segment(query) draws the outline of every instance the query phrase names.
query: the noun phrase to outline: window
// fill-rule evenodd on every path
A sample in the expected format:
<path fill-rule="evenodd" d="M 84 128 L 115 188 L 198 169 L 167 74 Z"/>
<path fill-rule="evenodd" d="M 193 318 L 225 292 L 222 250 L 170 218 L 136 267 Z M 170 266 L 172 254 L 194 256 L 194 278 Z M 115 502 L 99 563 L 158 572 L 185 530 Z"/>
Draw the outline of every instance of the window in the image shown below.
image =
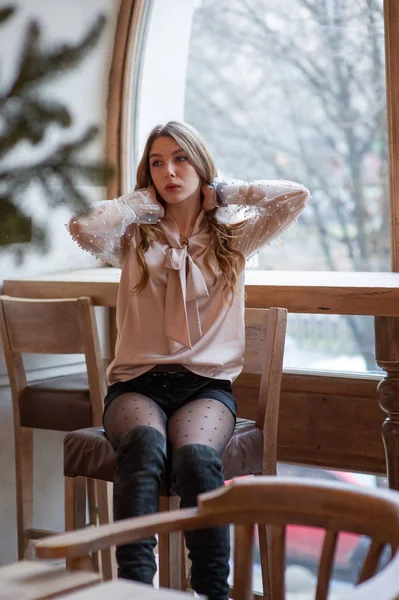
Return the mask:
<path fill-rule="evenodd" d="M 387 157 L 386 91 L 385 86 L 383 8 L 382 0 L 371 3 L 364 0 L 333 0 L 311 3 L 306 0 L 243 2 L 239 0 L 212 1 L 199 1 L 192 20 L 185 100 L 185 118 L 200 130 L 210 145 L 221 173 L 248 180 L 267 178 L 288 178 L 304 183 L 312 192 L 313 200 L 297 224 L 283 237 L 284 245 L 273 244 L 262 251 L 249 268 L 296 270 L 384 271 L 390 269 Z"/>
<path fill-rule="evenodd" d="M 389 210 L 383 4 L 382 0 L 371 3 L 364 0 L 329 0 L 311 3 L 306 0 L 244 2 L 237 0 L 206 1 L 199 0 L 193 13 L 186 84 L 185 119 L 199 129 L 209 143 L 221 173 L 246 180 L 285 178 L 302 182 L 312 191 L 312 200 L 296 225 L 283 235 L 281 243 L 272 242 L 247 264 L 248 269 L 304 271 L 385 271 L 390 269 Z M 294 314 L 289 319 L 285 366 L 340 371 L 369 371 L 375 369 L 372 318 Z"/>
<path fill-rule="evenodd" d="M 390 271 L 390 251 L 390 233 L 384 33 L 383 0 L 326 0 L 322 2 L 262 0 L 228 0 L 212 1 L 152 0 L 146 7 L 142 28 L 146 33 L 142 40 L 140 58 L 135 60 L 139 75 L 126 84 L 130 94 L 123 130 L 126 142 L 120 157 L 125 166 L 124 188 L 132 189 L 136 166 L 148 132 L 155 123 L 174 118 L 188 120 L 204 134 L 221 173 L 249 180 L 259 178 L 289 178 L 305 183 L 312 192 L 312 201 L 295 226 L 282 236 L 281 244 L 275 240 L 247 263 L 253 274 L 263 270 L 318 271 Z M 359 372 L 375 371 L 372 318 L 365 317 L 295 315 L 289 317 L 286 367 Z M 390 98 L 395 98 L 395 83 L 392 76 Z M 394 263 L 398 252 L 394 240 L 392 257 Z M 391 33 L 387 40 L 391 47 L 396 37 Z M 388 23 L 395 22 L 390 8 Z"/>

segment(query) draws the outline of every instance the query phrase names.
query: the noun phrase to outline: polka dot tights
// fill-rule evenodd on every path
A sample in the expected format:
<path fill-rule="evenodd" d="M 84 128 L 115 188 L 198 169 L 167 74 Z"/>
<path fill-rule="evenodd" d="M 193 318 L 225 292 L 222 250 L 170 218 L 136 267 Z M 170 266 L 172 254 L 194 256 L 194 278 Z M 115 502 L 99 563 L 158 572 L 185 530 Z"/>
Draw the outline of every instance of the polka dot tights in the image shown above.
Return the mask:
<path fill-rule="evenodd" d="M 145 425 L 152 426 L 163 434 L 172 448 L 176 449 L 189 444 L 203 444 L 211 447 L 221 454 L 229 441 L 234 429 L 234 418 L 231 412 L 223 403 L 213 399 L 203 399 L 193 400 L 177 410 L 168 418 L 164 411 L 152 400 L 143 395 L 135 393 L 129 393 L 117 397 L 109 406 L 104 416 L 104 426 L 107 437 L 116 451 L 121 440 L 130 430 L 139 425 Z"/>

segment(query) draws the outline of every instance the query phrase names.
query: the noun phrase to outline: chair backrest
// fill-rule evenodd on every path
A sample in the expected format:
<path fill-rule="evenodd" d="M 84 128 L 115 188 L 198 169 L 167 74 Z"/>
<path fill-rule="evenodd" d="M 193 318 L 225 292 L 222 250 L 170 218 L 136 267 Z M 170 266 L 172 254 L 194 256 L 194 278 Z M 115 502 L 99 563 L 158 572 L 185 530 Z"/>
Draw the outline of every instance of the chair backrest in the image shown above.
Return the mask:
<path fill-rule="evenodd" d="M 276 346 L 276 344 L 282 343 L 282 351 L 284 348 L 285 326 L 287 310 L 280 308 L 259 309 L 247 308 L 245 311 L 245 347 L 243 373 L 262 375 L 268 364 L 266 357 Z"/>
<path fill-rule="evenodd" d="M 360 584 L 344 596 L 350 600 L 392 600 L 399 596 L 399 553 L 395 554 L 399 541 L 399 495 L 393 491 L 363 489 L 343 484 L 290 478 L 270 477 L 256 477 L 251 479 L 236 480 L 226 487 L 199 496 L 198 508 L 164 512 L 149 516 L 134 518 L 88 530 L 81 530 L 40 541 L 36 546 L 38 556 L 45 559 L 68 558 L 72 568 L 80 569 L 87 565 L 89 554 L 116 544 L 123 544 L 155 534 L 208 527 L 233 523 L 235 527 L 234 552 L 234 600 L 250 600 L 252 591 L 252 559 L 255 523 L 271 524 L 274 534 L 273 538 L 271 580 L 272 600 L 284 600 L 285 545 L 286 529 L 288 524 L 298 524 L 325 529 L 325 535 L 319 566 L 316 600 L 326 600 L 333 571 L 334 557 L 340 532 L 350 532 L 370 537 L 371 542 L 359 580 Z M 384 569 L 375 575 L 378 561 L 386 543 L 391 547 L 393 559 Z"/>
<path fill-rule="evenodd" d="M 22 354 L 85 354 L 93 418 L 93 425 L 101 426 L 103 399 L 106 392 L 106 386 L 99 339 L 93 304 L 91 298 L 85 297 L 66 299 L 32 299 L 0 296 L 0 329 L 14 406 L 14 415 L 18 418 L 18 398 L 27 385 L 27 381 Z"/>
<path fill-rule="evenodd" d="M 245 332 L 246 336 L 243 372 L 236 381 L 233 387 L 238 406 L 238 416 L 255 420 L 259 429 L 263 431 L 264 447 L 263 457 L 268 463 L 263 465 L 263 474 L 276 474 L 278 419 L 287 319 L 287 309 L 274 307 L 267 309 L 245 309 Z"/>

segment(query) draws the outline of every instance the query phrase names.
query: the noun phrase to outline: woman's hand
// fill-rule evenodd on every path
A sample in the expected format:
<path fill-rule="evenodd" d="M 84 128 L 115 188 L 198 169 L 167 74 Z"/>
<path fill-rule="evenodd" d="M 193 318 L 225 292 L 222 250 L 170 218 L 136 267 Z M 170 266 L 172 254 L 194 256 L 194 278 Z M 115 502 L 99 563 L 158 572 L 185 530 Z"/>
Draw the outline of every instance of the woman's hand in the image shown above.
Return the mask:
<path fill-rule="evenodd" d="M 159 210 L 159 212 L 157 212 L 158 221 L 162 219 L 164 217 L 165 213 L 164 207 L 162 205 L 158 200 L 157 197 L 157 193 L 155 188 L 154 185 L 150 185 L 146 190 L 151 200 L 153 205 L 157 207 Z"/>
<path fill-rule="evenodd" d="M 202 207 L 204 212 L 208 212 L 213 209 L 218 207 L 217 199 L 216 190 L 214 186 L 207 184 L 203 184 L 201 189 L 203 196 L 203 200 Z"/>
<path fill-rule="evenodd" d="M 165 213 L 164 208 L 160 202 L 158 201 L 155 186 L 151 185 L 149 187 L 134 191 L 121 197 L 122 202 L 131 207 L 135 214 L 136 222 L 143 224 L 148 224 L 153 225 L 158 223 L 163 218 Z"/>
<path fill-rule="evenodd" d="M 151 185 L 146 188 L 146 190 L 150 198 L 153 202 L 154 204 L 158 204 L 157 196 L 156 191 L 154 185 Z"/>

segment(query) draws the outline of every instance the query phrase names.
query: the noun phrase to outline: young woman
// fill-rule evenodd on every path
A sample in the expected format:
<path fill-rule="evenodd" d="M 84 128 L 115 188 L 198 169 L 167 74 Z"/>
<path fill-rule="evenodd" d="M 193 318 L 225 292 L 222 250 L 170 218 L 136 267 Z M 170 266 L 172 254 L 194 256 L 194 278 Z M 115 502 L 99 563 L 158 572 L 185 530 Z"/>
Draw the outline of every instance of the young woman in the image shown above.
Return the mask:
<path fill-rule="evenodd" d="M 195 507 L 198 494 L 215 489 L 224 483 L 221 455 L 234 431 L 236 408 L 231 385 L 242 369 L 244 346 L 244 260 L 287 228 L 307 204 L 309 193 L 302 185 L 286 181 L 228 182 L 216 179 L 215 165 L 199 133 L 189 125 L 180 121 L 153 128 L 137 170 L 136 190 L 115 200 L 97 203 L 90 214 L 72 219 L 68 229 L 81 246 L 107 262 L 122 268 L 117 304 L 117 339 L 114 359 L 107 371 L 109 389 L 105 401 L 104 424 L 106 435 L 117 452 L 117 468 L 114 481 L 114 519 L 120 519 L 157 512 L 161 481 L 169 459 L 172 484 L 181 499 L 181 507 Z M 220 527 L 184 534 L 192 563 L 192 588 L 212 600 L 227 599 L 230 549 L 228 527 Z M 117 554 L 119 576 L 152 584 L 156 568 L 153 550 L 155 538 L 118 547 Z"/>

